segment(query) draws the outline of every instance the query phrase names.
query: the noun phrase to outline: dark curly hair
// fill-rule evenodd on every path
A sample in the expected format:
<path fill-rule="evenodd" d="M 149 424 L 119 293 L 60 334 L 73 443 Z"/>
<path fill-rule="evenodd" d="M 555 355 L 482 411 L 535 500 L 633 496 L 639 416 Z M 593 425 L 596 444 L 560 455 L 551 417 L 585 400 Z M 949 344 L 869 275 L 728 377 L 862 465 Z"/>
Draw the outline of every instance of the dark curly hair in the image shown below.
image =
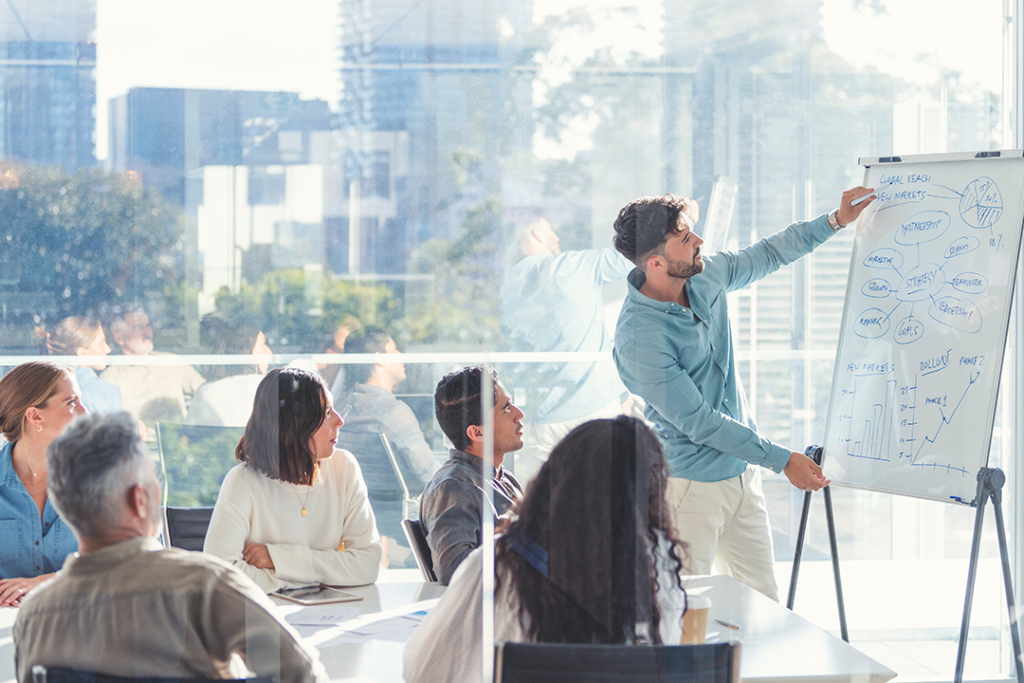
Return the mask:
<path fill-rule="evenodd" d="M 675 535 L 664 497 L 669 473 L 662 447 L 649 427 L 633 416 L 589 421 L 571 431 L 555 448 L 530 485 L 504 535 L 495 542 L 496 583 L 507 581 L 519 601 L 519 617 L 533 642 L 633 644 L 646 638 L 659 644 L 661 613 L 657 598 L 659 591 L 683 590 L 679 577 L 687 548 Z M 544 573 L 518 546 L 524 543 L 545 556 Z M 671 568 L 671 585 L 663 587 L 658 584 L 658 564 Z M 636 627 L 649 623 L 649 634 Z"/>
<path fill-rule="evenodd" d="M 443 432 L 451 441 L 455 448 L 464 451 L 471 444 L 466 430 L 470 426 L 483 424 L 483 416 L 481 406 L 482 380 L 485 370 L 484 366 L 473 366 L 451 373 L 441 379 L 436 388 L 434 397 L 436 418 Z M 496 391 L 498 376 L 494 370 L 490 370 L 490 377 Z"/>
<path fill-rule="evenodd" d="M 614 247 L 624 256 L 638 266 L 643 267 L 646 258 L 651 254 L 660 251 L 669 235 L 677 234 L 683 229 L 680 225 L 680 213 L 688 217 L 691 226 L 696 222 L 698 214 L 697 204 L 688 198 L 666 194 L 659 197 L 649 196 L 634 200 L 621 209 L 614 223 L 615 234 L 613 238 Z"/>

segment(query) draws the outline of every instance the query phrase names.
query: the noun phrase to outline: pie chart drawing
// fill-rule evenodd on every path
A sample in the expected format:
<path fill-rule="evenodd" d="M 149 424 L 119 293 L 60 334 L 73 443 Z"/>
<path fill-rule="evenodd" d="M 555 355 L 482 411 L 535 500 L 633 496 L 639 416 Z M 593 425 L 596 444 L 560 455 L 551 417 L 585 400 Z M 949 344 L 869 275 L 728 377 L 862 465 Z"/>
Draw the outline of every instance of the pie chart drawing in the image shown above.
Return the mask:
<path fill-rule="evenodd" d="M 959 209 L 962 219 L 969 225 L 976 228 L 988 228 L 998 221 L 1003 211 L 1003 202 L 1000 190 L 993 179 L 983 176 L 970 182 L 963 191 L 959 205 Z"/>

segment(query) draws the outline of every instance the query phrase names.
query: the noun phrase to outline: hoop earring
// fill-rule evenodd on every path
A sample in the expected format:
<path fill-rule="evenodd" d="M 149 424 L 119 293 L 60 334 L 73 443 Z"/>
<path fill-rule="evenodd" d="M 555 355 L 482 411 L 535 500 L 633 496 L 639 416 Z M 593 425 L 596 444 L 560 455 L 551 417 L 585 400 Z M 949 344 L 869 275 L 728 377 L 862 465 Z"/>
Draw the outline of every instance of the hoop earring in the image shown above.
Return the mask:
<path fill-rule="evenodd" d="M 37 425 L 37 432 L 41 432 L 43 428 L 42 427 L 41 425 Z"/>

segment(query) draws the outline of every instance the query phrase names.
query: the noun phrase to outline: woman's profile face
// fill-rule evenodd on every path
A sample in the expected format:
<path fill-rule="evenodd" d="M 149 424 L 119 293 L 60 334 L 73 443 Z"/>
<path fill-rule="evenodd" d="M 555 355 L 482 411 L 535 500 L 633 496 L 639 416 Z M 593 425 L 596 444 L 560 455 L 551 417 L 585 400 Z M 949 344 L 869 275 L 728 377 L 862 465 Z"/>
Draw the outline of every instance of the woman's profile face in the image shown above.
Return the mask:
<path fill-rule="evenodd" d="M 339 428 L 345 423 L 333 406 L 333 397 L 328 390 L 323 398 L 323 403 L 325 415 L 322 423 L 310 438 L 309 447 L 317 460 L 323 460 L 332 456 L 336 446 Z"/>
<path fill-rule="evenodd" d="M 79 347 L 76 352 L 78 356 L 105 356 L 110 354 L 111 350 L 106 340 L 102 328 L 100 328 L 87 347 Z M 98 371 L 105 370 L 107 364 L 98 364 L 100 365 L 85 366 L 91 369 Z"/>
<path fill-rule="evenodd" d="M 26 424 L 26 429 L 38 433 L 48 443 L 57 437 L 68 423 L 76 417 L 87 412 L 81 402 L 79 386 L 74 376 L 68 374 L 58 381 L 56 391 L 46 402 L 46 406 L 28 409 L 35 412 L 34 427 L 32 423 Z"/>

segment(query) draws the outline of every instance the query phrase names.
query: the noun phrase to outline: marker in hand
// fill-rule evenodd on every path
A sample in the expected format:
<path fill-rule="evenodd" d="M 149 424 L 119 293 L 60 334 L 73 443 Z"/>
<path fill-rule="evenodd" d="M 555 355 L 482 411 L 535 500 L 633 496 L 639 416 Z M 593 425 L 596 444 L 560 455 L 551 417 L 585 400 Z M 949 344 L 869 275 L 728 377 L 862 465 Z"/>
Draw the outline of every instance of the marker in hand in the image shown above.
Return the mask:
<path fill-rule="evenodd" d="M 892 185 L 894 183 L 883 183 L 875 188 L 870 192 L 855 199 L 849 204 L 852 206 L 856 206 L 862 203 L 867 200 L 872 196 L 876 196 L 878 191 L 886 188 Z"/>

